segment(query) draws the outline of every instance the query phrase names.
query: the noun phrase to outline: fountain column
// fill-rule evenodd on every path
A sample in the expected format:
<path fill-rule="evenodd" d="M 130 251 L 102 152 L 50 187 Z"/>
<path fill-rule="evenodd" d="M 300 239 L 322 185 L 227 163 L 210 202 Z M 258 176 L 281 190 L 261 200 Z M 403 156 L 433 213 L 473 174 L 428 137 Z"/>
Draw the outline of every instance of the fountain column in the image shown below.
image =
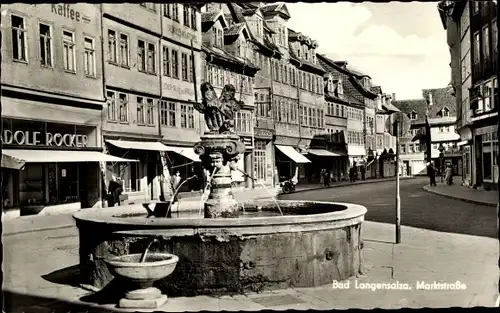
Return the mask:
<path fill-rule="evenodd" d="M 232 193 L 231 188 L 232 179 L 231 176 L 231 171 L 236 169 L 236 164 L 241 155 L 245 151 L 245 147 L 237 135 L 228 133 L 220 134 L 216 132 L 210 132 L 201 137 L 201 142 L 196 143 L 194 147 L 195 153 L 199 155 L 204 167 L 212 175 L 209 195 L 204 207 L 204 218 L 230 218 L 238 216 L 238 205 Z"/>

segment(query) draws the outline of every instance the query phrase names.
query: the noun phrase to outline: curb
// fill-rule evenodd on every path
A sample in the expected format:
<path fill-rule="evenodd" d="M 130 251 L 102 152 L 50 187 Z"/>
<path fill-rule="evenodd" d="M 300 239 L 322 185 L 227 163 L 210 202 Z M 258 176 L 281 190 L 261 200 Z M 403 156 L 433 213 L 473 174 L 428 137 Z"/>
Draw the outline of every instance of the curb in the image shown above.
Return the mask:
<path fill-rule="evenodd" d="M 440 192 L 431 189 L 429 185 L 427 185 L 422 187 L 426 192 L 434 194 L 448 198 L 461 201 L 468 203 L 486 206 L 493 207 L 497 207 L 498 204 L 494 204 L 492 203 L 469 199 L 463 198 L 456 196 L 454 196 Z"/>
<path fill-rule="evenodd" d="M 345 184 L 334 185 L 327 187 L 322 186 L 318 187 L 309 188 L 305 189 L 297 190 L 291 194 L 293 194 L 303 192 L 318 190 L 324 189 L 335 188 L 347 187 L 359 185 L 369 184 L 374 183 L 378 183 L 390 181 L 394 181 L 397 179 L 394 177 L 392 178 L 382 179 L 374 181 L 375 180 L 370 180 L 362 181 L 357 183 Z M 415 179 L 419 177 L 400 177 L 400 180 L 406 180 Z"/>

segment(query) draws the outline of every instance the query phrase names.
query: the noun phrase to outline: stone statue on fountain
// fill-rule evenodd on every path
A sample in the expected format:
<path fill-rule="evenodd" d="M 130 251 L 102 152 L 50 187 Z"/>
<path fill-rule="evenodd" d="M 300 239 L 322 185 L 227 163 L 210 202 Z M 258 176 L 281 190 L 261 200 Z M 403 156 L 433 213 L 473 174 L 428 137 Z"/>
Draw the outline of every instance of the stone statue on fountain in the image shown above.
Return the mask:
<path fill-rule="evenodd" d="M 236 91 L 234 85 L 226 85 L 223 89 L 219 99 L 212 85 L 206 82 L 201 85 L 202 102 L 195 105 L 195 109 L 204 115 L 206 124 L 209 130 L 201 137 L 201 141 L 195 144 L 194 148 L 195 152 L 199 155 L 205 170 L 207 170 L 210 176 L 210 192 L 207 201 L 205 202 L 204 215 L 205 218 L 226 218 L 237 217 L 239 213 L 238 205 L 231 192 L 231 172 L 236 169 L 236 164 L 242 154 L 245 150 L 245 146 L 240 140 L 239 136 L 234 133 L 235 114 L 241 109 L 243 103 L 235 99 Z"/>

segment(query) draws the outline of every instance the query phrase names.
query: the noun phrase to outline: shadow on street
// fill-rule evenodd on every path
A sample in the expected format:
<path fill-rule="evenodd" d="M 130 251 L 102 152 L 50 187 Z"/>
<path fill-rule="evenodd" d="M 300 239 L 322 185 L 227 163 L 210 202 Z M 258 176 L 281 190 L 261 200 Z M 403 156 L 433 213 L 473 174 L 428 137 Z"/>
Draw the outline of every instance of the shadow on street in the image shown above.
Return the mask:
<path fill-rule="evenodd" d="M 491 207 L 473 204 L 437 195 L 425 191 L 421 188 L 428 183 L 428 179 L 426 177 L 400 181 L 401 213 L 401 225 L 443 232 L 498 238 L 497 225 L 497 213 L 495 208 Z M 365 206 L 368 210 L 364 220 L 391 224 L 395 224 L 395 198 L 396 194 L 395 181 L 382 182 L 308 191 L 285 195 L 280 195 L 279 198 L 285 200 L 309 200 L 356 203 Z"/>
<path fill-rule="evenodd" d="M 3 292 L 3 311 L 11 313 L 33 313 L 38 312 L 42 313 L 49 312 L 61 312 L 82 313 L 86 312 L 90 313 L 107 312 L 115 312 L 117 311 L 101 307 L 97 308 L 90 305 L 79 303 L 75 303 L 54 298 L 44 297 L 26 294 L 5 290 Z"/>

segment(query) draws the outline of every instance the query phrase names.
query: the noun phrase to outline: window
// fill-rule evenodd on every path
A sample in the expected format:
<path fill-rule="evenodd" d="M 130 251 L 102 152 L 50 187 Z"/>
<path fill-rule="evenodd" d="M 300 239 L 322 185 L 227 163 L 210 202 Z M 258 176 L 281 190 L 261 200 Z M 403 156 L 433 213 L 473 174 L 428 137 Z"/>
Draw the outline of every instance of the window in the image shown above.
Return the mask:
<path fill-rule="evenodd" d="M 63 58 L 64 68 L 66 71 L 75 72 L 75 36 L 74 32 L 63 30 Z"/>
<path fill-rule="evenodd" d="M 482 34 L 483 34 L 482 47 L 482 57 L 484 58 L 488 58 L 490 53 L 489 48 L 489 28 L 488 26 L 484 26 Z"/>
<path fill-rule="evenodd" d="M 406 154 L 406 145 L 402 144 L 404 145 L 400 145 L 400 153 L 404 154 L 405 152 Z"/>
<path fill-rule="evenodd" d="M 164 17 L 171 18 L 171 8 L 172 4 L 163 4 L 163 13 Z"/>
<path fill-rule="evenodd" d="M 181 104 L 181 127 L 184 128 L 194 128 L 194 109 L 192 106 Z"/>
<path fill-rule="evenodd" d="M 160 121 L 162 126 L 176 127 L 176 103 L 174 102 L 161 101 L 160 104 Z"/>
<path fill-rule="evenodd" d="M 197 30 L 197 17 L 196 12 L 197 14 L 196 8 L 192 7 L 194 8 L 191 8 L 191 27 L 193 30 Z"/>
<path fill-rule="evenodd" d="M 149 97 L 146 101 L 146 113 L 145 111 L 146 117 L 146 124 L 149 125 L 155 125 L 154 116 L 154 100 L 150 98 Z"/>
<path fill-rule="evenodd" d="M 129 122 L 128 121 L 128 102 L 127 95 L 122 93 L 120 93 L 119 96 L 119 121 L 125 123 Z"/>
<path fill-rule="evenodd" d="M 11 15 L 12 33 L 12 45 L 13 59 L 17 61 L 22 61 L 27 62 L 27 51 L 26 38 L 27 34 L 24 22 L 24 18 L 15 15 Z"/>
<path fill-rule="evenodd" d="M 480 62 L 480 36 L 479 32 L 478 32 L 474 34 L 473 39 L 473 48 L 474 54 L 473 58 L 474 64 L 476 64 Z"/>
<path fill-rule="evenodd" d="M 148 52 L 147 50 L 148 56 L 148 67 L 147 69 L 148 73 L 152 74 L 156 74 L 156 48 L 155 44 L 149 43 L 148 44 Z"/>
<path fill-rule="evenodd" d="M 95 52 L 94 39 L 89 37 L 84 37 L 84 71 L 86 76 L 92 77 L 96 77 L 95 58 Z"/>
<path fill-rule="evenodd" d="M 124 34 L 120 34 L 120 58 L 121 66 L 128 67 L 129 67 L 129 43 L 128 35 Z"/>
<path fill-rule="evenodd" d="M 492 43 L 493 53 L 498 53 L 498 26 L 496 18 L 493 22 L 492 20 L 491 29 Z"/>
<path fill-rule="evenodd" d="M 178 51 L 172 50 L 172 77 L 178 79 L 179 77 L 179 72 L 178 55 Z"/>
<path fill-rule="evenodd" d="M 145 123 L 145 107 L 144 98 L 142 97 L 137 97 L 137 124 L 140 125 L 144 125 Z"/>
<path fill-rule="evenodd" d="M 189 9 L 190 9 L 187 3 L 184 3 L 183 6 L 183 22 L 185 26 L 190 27 L 190 14 Z"/>
<path fill-rule="evenodd" d="M 108 29 L 108 61 L 111 63 L 117 63 L 117 56 L 116 37 L 116 33 L 114 30 Z"/>
<path fill-rule="evenodd" d="M 116 103 L 115 92 L 111 91 L 107 91 L 106 95 L 107 97 L 107 120 L 110 121 L 116 121 Z"/>
<path fill-rule="evenodd" d="M 177 3 L 173 3 L 172 6 L 172 19 L 177 22 L 179 22 L 178 8 L 179 4 Z"/>
<path fill-rule="evenodd" d="M 189 82 L 193 82 L 194 78 L 193 76 L 193 72 L 195 71 L 193 55 L 189 55 L 189 61 L 188 76 L 188 80 Z"/>
<path fill-rule="evenodd" d="M 162 56 L 163 60 L 163 75 L 167 76 L 171 76 L 170 63 L 170 58 L 169 49 L 167 46 L 163 46 L 163 52 Z"/>
<path fill-rule="evenodd" d="M 138 62 L 138 70 L 144 72 L 146 72 L 146 59 L 145 52 L 146 54 L 145 47 L 145 42 L 141 40 L 138 40 L 138 56 L 137 54 Z"/>
<path fill-rule="evenodd" d="M 45 67 L 52 67 L 52 43 L 51 30 L 51 26 L 46 24 L 41 23 L 39 24 L 40 46 L 40 57 L 41 65 Z"/>
<path fill-rule="evenodd" d="M 415 153 L 415 149 L 414 146 L 415 148 L 414 144 L 409 144 L 409 151 L 407 152 L 411 153 Z"/>
<path fill-rule="evenodd" d="M 187 54 L 185 53 L 181 53 L 182 76 L 182 80 L 187 81 L 188 79 L 188 63 Z"/>

